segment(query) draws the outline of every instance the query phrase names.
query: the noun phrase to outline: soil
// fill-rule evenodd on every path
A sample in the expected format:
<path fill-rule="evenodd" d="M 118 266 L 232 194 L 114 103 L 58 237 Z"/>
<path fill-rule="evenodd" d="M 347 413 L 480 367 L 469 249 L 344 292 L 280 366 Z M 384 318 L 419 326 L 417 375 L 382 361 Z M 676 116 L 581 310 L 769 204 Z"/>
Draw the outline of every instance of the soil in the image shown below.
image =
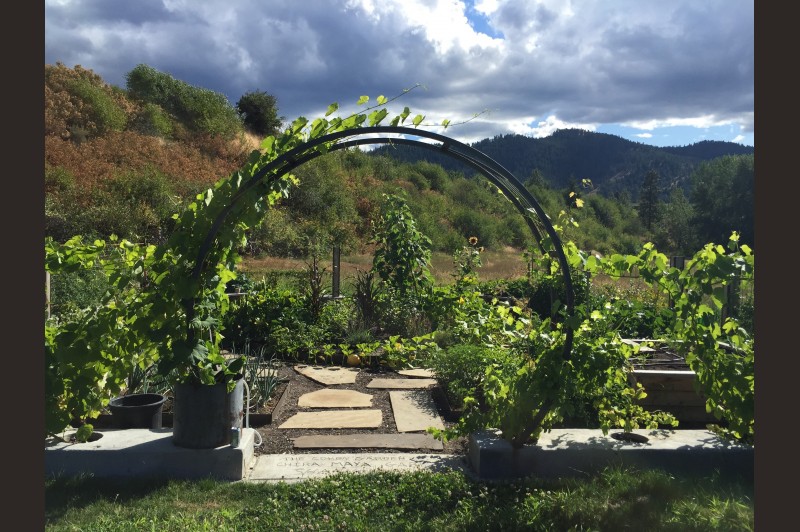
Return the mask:
<path fill-rule="evenodd" d="M 668 349 L 662 347 L 650 352 L 641 353 L 636 357 L 631 359 L 633 363 L 634 368 L 638 370 L 682 371 L 688 371 L 690 369 L 683 356 L 680 355 Z"/>
<path fill-rule="evenodd" d="M 272 423 L 259 427 L 255 427 L 261 437 L 261 446 L 256 438 L 254 453 L 258 455 L 269 454 L 334 453 L 356 453 L 421 452 L 433 454 L 466 454 L 467 443 L 466 438 L 460 438 L 444 443 L 444 450 L 401 450 L 366 448 L 320 449 L 295 449 L 292 442 L 294 438 L 307 435 L 397 434 L 397 430 L 392 411 L 388 390 L 367 388 L 368 383 L 375 378 L 387 379 L 408 378 L 392 370 L 383 368 L 371 369 L 362 368 L 357 375 L 355 384 L 336 384 L 335 389 L 346 389 L 372 395 L 372 408 L 382 410 L 382 423 L 380 427 L 364 429 L 278 429 L 279 426 L 292 416 L 301 411 L 297 406 L 299 396 L 327 387 L 297 372 L 291 363 L 278 367 L 278 377 L 282 380 L 269 402 L 260 412 L 272 412 Z M 432 396 L 446 427 L 451 427 L 459 418 L 452 413 L 440 387 L 434 386 L 432 390 Z"/>

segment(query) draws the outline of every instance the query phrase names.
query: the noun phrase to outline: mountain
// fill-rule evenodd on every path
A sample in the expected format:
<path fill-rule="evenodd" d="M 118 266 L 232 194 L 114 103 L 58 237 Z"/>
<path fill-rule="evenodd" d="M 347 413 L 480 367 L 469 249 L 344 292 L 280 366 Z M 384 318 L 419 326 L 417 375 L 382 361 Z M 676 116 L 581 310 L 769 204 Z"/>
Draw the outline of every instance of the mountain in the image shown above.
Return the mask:
<path fill-rule="evenodd" d="M 705 141 L 682 147 L 657 147 L 630 141 L 614 135 L 577 129 L 562 129 L 545 138 L 533 138 L 516 134 L 502 135 L 476 142 L 469 145 L 495 160 L 524 183 L 536 169 L 551 186 L 558 189 L 572 186 L 584 179 L 591 179 L 595 192 L 608 196 L 625 191 L 635 200 L 645 176 L 651 169 L 657 171 L 661 179 L 661 186 L 667 189 L 677 187 L 689 190 L 691 174 L 700 163 L 726 155 L 754 154 L 754 148 L 730 142 Z M 373 156 L 386 156 L 405 162 L 424 160 L 440 165 L 447 170 L 473 175 L 474 170 L 445 155 L 426 149 L 409 146 L 382 146 L 370 152 Z"/>

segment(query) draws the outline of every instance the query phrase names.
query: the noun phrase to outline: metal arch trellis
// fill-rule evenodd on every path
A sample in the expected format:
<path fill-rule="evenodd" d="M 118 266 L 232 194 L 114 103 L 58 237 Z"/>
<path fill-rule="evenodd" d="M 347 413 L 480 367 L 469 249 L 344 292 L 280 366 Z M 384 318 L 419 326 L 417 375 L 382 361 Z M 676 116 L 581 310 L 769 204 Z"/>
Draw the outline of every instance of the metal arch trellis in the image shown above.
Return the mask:
<path fill-rule="evenodd" d="M 237 203 L 254 187 L 268 179 L 282 176 L 311 160 L 331 152 L 367 144 L 400 144 L 416 146 L 440 152 L 464 163 L 478 171 L 500 190 L 512 203 L 523 216 L 541 252 L 546 255 L 554 255 L 560 266 L 564 283 L 568 316 L 572 316 L 574 312 L 574 294 L 569 267 L 560 238 L 541 207 L 528 190 L 507 170 L 495 161 L 478 150 L 444 135 L 402 126 L 374 126 L 357 128 L 333 133 L 310 140 L 283 154 L 264 166 L 247 182 L 243 183 L 230 202 L 215 219 L 198 253 L 192 275 L 195 279 L 199 276 L 217 233 Z M 565 332 L 564 359 L 570 358 L 574 332 L 567 319 L 564 323 Z M 374 136 L 381 134 L 395 134 L 430 139 L 433 143 L 411 138 Z M 549 237 L 552 245 L 550 249 L 545 248 L 543 241 L 545 235 Z M 188 314 L 193 315 L 192 309 L 187 308 Z M 192 308 L 194 302 L 190 301 L 188 305 Z"/>

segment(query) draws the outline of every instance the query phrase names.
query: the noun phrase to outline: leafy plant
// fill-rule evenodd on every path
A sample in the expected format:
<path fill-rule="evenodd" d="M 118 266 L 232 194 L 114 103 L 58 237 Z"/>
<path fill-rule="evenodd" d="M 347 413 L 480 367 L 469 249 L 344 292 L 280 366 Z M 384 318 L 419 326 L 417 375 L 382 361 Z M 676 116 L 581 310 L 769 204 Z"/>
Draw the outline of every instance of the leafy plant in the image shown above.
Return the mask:
<path fill-rule="evenodd" d="M 276 366 L 276 357 L 272 356 L 267 356 L 267 350 L 263 347 L 257 350 L 255 354 L 251 352 L 249 344 L 246 344 L 243 353 L 246 358 L 246 363 L 244 369 L 244 378 L 250 392 L 250 408 L 255 409 L 265 405 L 273 395 L 276 388 L 280 381 Z"/>
<path fill-rule="evenodd" d="M 373 269 L 383 281 L 399 298 L 404 299 L 413 304 L 423 291 L 433 283 L 429 268 L 431 252 L 429 238 L 418 230 L 415 219 L 404 199 L 399 196 L 384 194 L 381 216 L 375 228 L 374 240 L 376 247 L 373 262 Z"/>
<path fill-rule="evenodd" d="M 358 314 L 359 320 L 364 328 L 370 329 L 377 326 L 379 322 L 378 315 L 378 306 L 379 302 L 383 297 L 382 288 L 376 281 L 374 271 L 366 271 L 358 269 L 356 273 L 355 279 L 353 283 L 353 296 Z"/>
<path fill-rule="evenodd" d="M 154 246 L 143 247 L 124 240 L 111 249 L 101 240 L 85 244 L 81 237 L 76 237 L 63 244 L 58 244 L 47 238 L 45 244 L 45 266 L 47 271 L 60 275 L 89 270 L 103 273 L 110 287 L 97 302 L 82 308 L 62 319 L 49 319 L 45 323 L 45 434 L 55 435 L 71 422 L 84 423 L 86 419 L 97 417 L 112 397 L 118 395 L 136 369 L 151 366 L 158 358 L 158 348 L 151 339 L 146 320 L 127 320 L 129 313 L 142 313 L 143 293 L 148 283 L 148 272 L 144 266 L 153 254 Z"/>
<path fill-rule="evenodd" d="M 476 285 L 478 281 L 478 275 L 477 271 L 482 265 L 480 253 L 485 249 L 482 246 L 478 247 L 478 238 L 473 236 L 468 239 L 468 245 L 462 247 L 454 253 L 453 259 L 455 268 L 453 275 L 457 288 L 462 289 L 468 286 Z"/>
<path fill-rule="evenodd" d="M 508 349 L 501 347 L 492 347 L 470 344 L 457 344 L 446 348 L 436 350 L 428 360 L 427 365 L 435 373 L 437 380 L 441 383 L 448 398 L 453 406 L 461 408 L 468 397 L 475 399 L 478 410 L 486 407 L 483 385 L 487 368 L 492 367 L 512 372 L 516 372 L 519 361 Z"/>

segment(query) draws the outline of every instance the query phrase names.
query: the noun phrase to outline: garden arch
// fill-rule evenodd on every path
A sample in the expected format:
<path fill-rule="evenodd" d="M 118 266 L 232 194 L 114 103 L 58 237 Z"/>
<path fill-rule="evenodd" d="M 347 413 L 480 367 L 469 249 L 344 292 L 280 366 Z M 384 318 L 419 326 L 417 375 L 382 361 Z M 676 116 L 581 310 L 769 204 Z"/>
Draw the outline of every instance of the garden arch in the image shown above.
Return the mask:
<path fill-rule="evenodd" d="M 198 278 L 218 232 L 237 203 L 254 187 L 266 180 L 284 175 L 309 161 L 333 151 L 371 144 L 398 144 L 414 146 L 436 151 L 460 161 L 476 170 L 498 188 L 523 216 L 541 252 L 546 255 L 554 255 L 560 266 L 564 283 L 567 312 L 572 317 L 574 310 L 574 292 L 569 269 L 562 243 L 548 217 L 530 192 L 507 170 L 495 161 L 478 150 L 444 135 L 402 126 L 375 126 L 356 128 L 324 135 L 308 141 L 288 151 L 262 167 L 253 177 L 241 186 L 230 202 L 214 220 L 198 252 L 192 273 L 193 280 Z M 562 353 L 565 359 L 570 358 L 574 333 L 567 319 L 564 323 L 566 340 Z M 194 316 L 193 301 L 188 301 L 186 309 L 189 321 Z M 547 235 L 552 243 L 552 250 L 545 249 L 542 239 Z M 405 135 L 403 137 L 386 137 L 387 134 Z"/>

